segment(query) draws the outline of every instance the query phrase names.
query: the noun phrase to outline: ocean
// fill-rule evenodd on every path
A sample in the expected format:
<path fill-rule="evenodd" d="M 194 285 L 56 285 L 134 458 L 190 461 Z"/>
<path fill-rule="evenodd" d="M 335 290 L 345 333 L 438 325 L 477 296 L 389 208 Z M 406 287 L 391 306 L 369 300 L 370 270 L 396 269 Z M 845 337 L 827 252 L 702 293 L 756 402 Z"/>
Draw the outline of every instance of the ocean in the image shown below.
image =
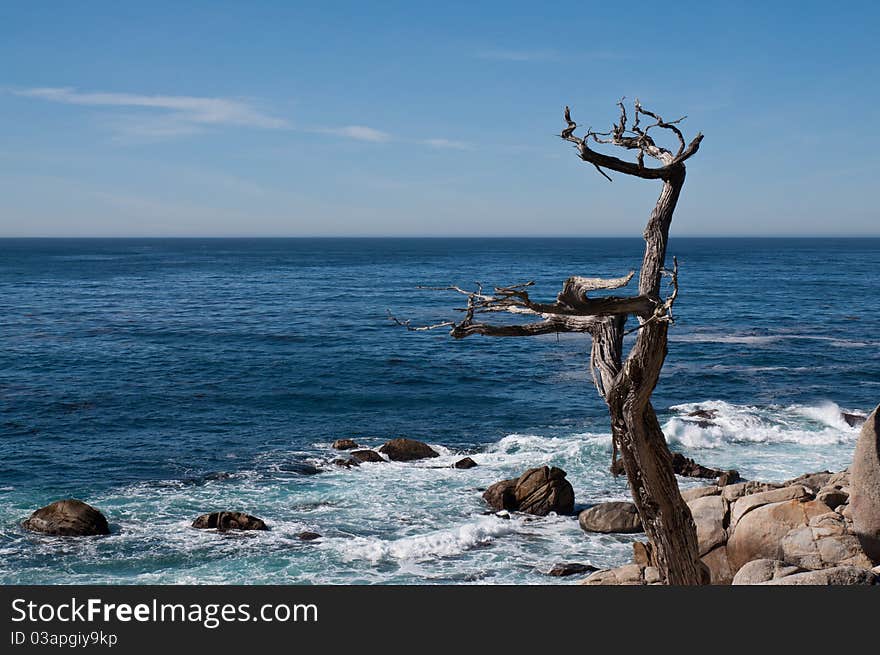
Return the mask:
<path fill-rule="evenodd" d="M 587 372 L 589 338 L 580 335 L 452 340 L 445 330 L 410 333 L 389 321 L 387 311 L 420 325 L 455 318 L 461 297 L 416 286 L 499 285 L 535 280 L 534 297 L 552 299 L 570 274 L 617 277 L 639 267 L 644 242 L 634 239 L 158 239 L 0 240 L 0 584 L 106 583 L 295 584 L 570 584 L 577 580 L 547 577 L 549 568 L 564 561 L 611 567 L 628 561 L 635 535 L 586 535 L 573 517 L 494 517 L 481 500 L 481 488 L 540 464 L 560 466 L 574 486 L 577 506 L 629 497 L 624 478 L 611 477 L 608 416 Z M 668 250 L 680 260 L 680 288 L 666 363 L 653 400 L 671 448 L 708 466 L 738 469 L 745 478 L 779 482 L 808 471 L 848 467 L 858 432 L 842 419 L 841 410 L 868 413 L 880 402 L 880 239 L 673 239 Z M 113 533 L 106 537 L 67 539 L 27 533 L 19 525 L 34 509 L 63 497 L 78 497 L 106 513 Z M 332 465 L 331 441 L 348 437 L 373 448 L 398 435 L 427 441 L 442 457 L 415 463 L 374 463 L 346 470 Z M 222 535 L 189 527 L 197 514 L 226 509 L 246 511 L 267 521 L 269 532 Z M 717 410 L 715 424 L 702 427 L 686 415 L 697 408 Z M 458 471 L 448 465 L 467 453 L 480 466 Z M 306 543 L 296 536 L 307 529 L 323 537 Z"/>

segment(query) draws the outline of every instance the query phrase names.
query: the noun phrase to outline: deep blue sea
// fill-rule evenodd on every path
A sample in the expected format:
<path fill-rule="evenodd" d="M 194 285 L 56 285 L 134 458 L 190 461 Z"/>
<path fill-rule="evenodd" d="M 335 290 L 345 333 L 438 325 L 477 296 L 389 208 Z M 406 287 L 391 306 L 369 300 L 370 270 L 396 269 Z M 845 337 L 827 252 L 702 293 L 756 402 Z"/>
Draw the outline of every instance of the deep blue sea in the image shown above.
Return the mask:
<path fill-rule="evenodd" d="M 566 469 L 579 505 L 628 497 L 624 479 L 611 478 L 608 415 L 587 374 L 588 338 L 578 335 L 453 341 L 444 331 L 409 333 L 388 321 L 387 310 L 421 324 L 453 318 L 461 300 L 454 294 L 415 289 L 419 285 L 537 283 L 533 297 L 553 298 L 568 275 L 619 276 L 640 265 L 643 247 L 641 239 L 532 239 L 0 240 L 0 583 L 548 583 L 547 570 L 560 561 L 613 565 L 629 560 L 632 536 L 585 535 L 572 517 L 501 519 L 487 514 L 479 489 L 536 465 L 553 464 Z M 736 468 L 749 479 L 782 480 L 807 471 L 848 466 L 857 432 L 840 418 L 840 409 L 868 413 L 880 400 L 880 239 L 672 239 L 668 253 L 679 256 L 681 286 L 665 369 L 653 399 L 671 447 L 707 465 Z M 25 533 L 19 523 L 38 507 L 61 497 L 80 497 L 108 515 L 112 535 L 68 540 Z M 421 463 L 375 463 L 348 470 L 330 465 L 332 440 L 346 436 L 373 447 L 396 435 L 426 440 L 443 455 Z M 189 528 L 195 515 L 221 509 L 243 510 L 267 520 L 270 532 L 224 535 Z M 685 416 L 696 406 L 718 410 L 716 425 L 702 428 Z M 466 472 L 447 467 L 465 452 L 480 465 Z M 324 536 L 304 543 L 296 535 L 306 529 Z"/>

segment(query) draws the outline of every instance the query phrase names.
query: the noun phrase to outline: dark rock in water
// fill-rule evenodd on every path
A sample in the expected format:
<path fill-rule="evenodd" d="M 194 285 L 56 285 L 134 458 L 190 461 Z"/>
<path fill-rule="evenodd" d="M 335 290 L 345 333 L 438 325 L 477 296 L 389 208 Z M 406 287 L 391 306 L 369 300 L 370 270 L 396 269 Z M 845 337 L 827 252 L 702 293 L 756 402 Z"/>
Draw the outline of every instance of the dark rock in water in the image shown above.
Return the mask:
<path fill-rule="evenodd" d="M 686 457 L 680 453 L 673 453 L 672 460 L 674 472 L 685 477 L 706 478 L 719 478 L 723 473 L 727 475 L 727 485 L 739 478 L 738 472 L 732 470 L 728 471 L 724 471 L 707 467 L 697 463 L 692 459 Z"/>
<path fill-rule="evenodd" d="M 336 466 L 344 468 L 358 467 L 361 462 L 353 457 L 348 458 L 338 458 L 334 459 L 331 463 Z"/>
<path fill-rule="evenodd" d="M 261 519 L 242 512 L 234 512 L 225 511 L 221 512 L 215 512 L 197 517 L 192 524 L 192 528 L 203 529 L 215 529 L 222 532 L 230 530 L 268 530 L 267 526 Z"/>
<path fill-rule="evenodd" d="M 718 476 L 717 486 L 722 487 L 730 485 L 740 481 L 740 477 L 739 473 L 735 470 L 730 470 L 724 472 Z"/>
<path fill-rule="evenodd" d="M 303 475 L 315 475 L 322 472 L 319 468 L 312 464 L 307 462 L 294 461 L 281 464 L 278 468 L 280 471 L 285 472 L 295 473 Z"/>
<path fill-rule="evenodd" d="M 466 457 L 458 461 L 453 464 L 453 467 L 457 469 L 470 469 L 479 465 L 470 457 Z"/>
<path fill-rule="evenodd" d="M 482 496 L 495 509 L 522 512 L 542 516 L 555 512 L 559 514 L 572 514 L 574 506 L 574 492 L 570 483 L 565 479 L 566 473 L 562 469 L 544 466 L 530 469 L 516 479 L 506 480 L 491 485 Z"/>
<path fill-rule="evenodd" d="M 849 501 L 853 524 L 853 531 L 858 538 L 866 554 L 876 563 L 880 563 L 880 406 L 868 418 L 863 426 L 855 448 L 852 465 L 850 469 L 850 492 Z"/>
<path fill-rule="evenodd" d="M 579 523 L 583 531 L 603 533 L 637 533 L 643 531 L 640 518 L 634 504 L 630 502 L 619 501 L 598 504 L 581 512 L 579 516 Z"/>
<path fill-rule="evenodd" d="M 866 422 L 867 417 L 863 415 L 845 412 L 841 412 L 841 416 L 846 423 L 851 427 L 858 427 Z"/>
<path fill-rule="evenodd" d="M 353 450 L 358 448 L 360 446 L 354 440 L 350 439 L 338 439 L 333 442 L 331 446 L 333 449 L 340 450 Z"/>
<path fill-rule="evenodd" d="M 561 577 L 592 572 L 598 570 L 596 567 L 579 563 L 561 563 L 556 565 L 546 574 L 550 576 Z"/>
<path fill-rule="evenodd" d="M 718 413 L 717 410 L 710 409 L 708 410 L 700 408 L 691 412 L 686 415 L 689 417 L 710 420 L 717 418 Z"/>
<path fill-rule="evenodd" d="M 437 457 L 440 455 L 426 444 L 419 441 L 406 438 L 396 438 L 387 442 L 379 448 L 380 452 L 388 456 L 392 461 L 410 461 Z"/>
<path fill-rule="evenodd" d="M 323 536 L 315 532 L 309 531 L 303 531 L 297 535 L 300 540 L 306 541 L 310 541 L 318 539 Z"/>
<path fill-rule="evenodd" d="M 376 451 L 368 449 L 364 449 L 362 450 L 356 450 L 351 452 L 351 457 L 360 462 L 385 462 L 385 459 Z"/>
<path fill-rule="evenodd" d="M 51 535 L 66 536 L 81 536 L 104 535 L 109 534 L 109 527 L 105 516 L 97 509 L 77 499 L 64 499 L 52 503 L 35 511 L 22 525 L 26 529 Z"/>

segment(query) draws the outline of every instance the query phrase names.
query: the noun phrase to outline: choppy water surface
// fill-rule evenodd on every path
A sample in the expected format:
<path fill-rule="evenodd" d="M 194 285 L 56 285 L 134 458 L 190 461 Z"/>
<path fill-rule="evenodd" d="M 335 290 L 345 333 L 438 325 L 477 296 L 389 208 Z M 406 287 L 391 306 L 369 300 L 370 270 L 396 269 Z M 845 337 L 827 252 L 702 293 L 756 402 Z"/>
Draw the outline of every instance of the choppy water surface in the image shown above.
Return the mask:
<path fill-rule="evenodd" d="M 574 519 L 486 516 L 479 489 L 534 465 L 554 464 L 567 470 L 579 505 L 628 497 L 624 482 L 607 474 L 610 451 L 607 416 L 586 372 L 587 339 L 573 336 L 453 341 L 441 332 L 409 333 L 389 324 L 385 308 L 419 323 L 447 319 L 457 297 L 413 289 L 417 285 L 507 284 L 534 278 L 537 294 L 551 298 L 570 274 L 619 276 L 639 264 L 643 244 L 637 239 L 377 240 L 0 240 L 0 583 L 547 583 L 546 570 L 562 560 L 613 566 L 629 558 L 631 537 L 583 534 Z M 667 363 L 654 399 L 671 446 L 707 465 L 738 468 L 746 477 L 778 481 L 811 470 L 848 466 L 857 432 L 840 418 L 841 409 L 866 413 L 880 401 L 880 328 L 876 320 L 880 240 L 806 240 L 678 239 L 670 244 L 681 265 L 681 289 Z M 67 495 L 82 498 L 106 512 L 114 533 L 108 537 L 65 540 L 24 533 L 18 523 L 39 505 Z M 351 471 L 330 466 L 332 440 L 347 436 L 373 447 L 396 435 L 433 443 L 442 457 L 418 463 L 366 464 Z M 272 529 L 260 534 L 222 535 L 188 528 L 197 513 L 237 508 L 264 518 Z M 686 415 L 698 407 L 717 411 L 714 425 L 701 427 Z M 464 452 L 481 465 L 465 472 L 448 467 Z M 319 542 L 301 542 L 296 533 L 308 529 L 325 535 Z"/>

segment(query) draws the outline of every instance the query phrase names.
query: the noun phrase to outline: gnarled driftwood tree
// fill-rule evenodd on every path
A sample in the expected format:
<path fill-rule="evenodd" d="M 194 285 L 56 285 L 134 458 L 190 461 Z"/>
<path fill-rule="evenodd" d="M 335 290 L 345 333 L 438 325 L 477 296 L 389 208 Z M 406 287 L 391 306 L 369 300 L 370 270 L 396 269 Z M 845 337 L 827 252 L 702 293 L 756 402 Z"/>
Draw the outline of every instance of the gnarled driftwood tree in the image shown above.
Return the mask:
<path fill-rule="evenodd" d="M 662 182 L 661 192 L 644 232 L 646 246 L 638 283 L 638 295 L 590 297 L 591 292 L 624 288 L 635 274 L 613 279 L 569 277 L 554 302 L 544 303 L 531 300 L 528 290 L 533 282 L 496 288 L 489 294 L 480 287 L 471 292 L 455 286 L 442 288 L 465 295 L 464 319 L 418 327 L 392 317 L 395 322 L 413 331 L 449 327 L 451 336 L 461 338 L 476 334 L 488 336 L 526 336 L 564 332 L 588 333 L 592 338 L 590 369 L 595 385 L 607 404 L 610 415 L 615 459 L 619 451 L 641 521 L 653 546 L 653 559 L 668 584 L 703 584 L 706 580 L 704 568 L 700 561 L 694 523 L 690 511 L 680 495 L 666 441 L 650 401 L 667 352 L 667 333 L 678 288 L 678 268 L 676 259 L 671 270 L 664 269 L 670 223 L 685 179 L 685 161 L 698 151 L 703 135 L 699 134 L 688 144 L 678 126 L 682 119 L 667 122 L 635 100 L 633 121 L 629 125 L 625 106 L 621 100 L 619 121 L 608 132 L 598 133 L 588 129 L 583 137 L 576 136 L 577 127 L 566 106 L 564 116 L 567 126 L 559 136 L 575 145 L 578 156 L 610 180 L 605 170 Z M 535 316 L 541 320 L 522 324 L 492 324 L 481 321 L 483 315 L 500 312 Z M 616 146 L 635 151 L 635 163 L 591 149 L 590 142 Z M 656 143 L 651 132 L 660 129 L 670 132 L 678 144 L 675 152 Z M 624 338 L 628 317 L 637 318 L 635 342 L 624 359 Z M 661 296 L 662 277 L 671 277 L 671 292 L 665 297 Z M 659 162 L 659 166 L 645 166 L 645 155 Z"/>

